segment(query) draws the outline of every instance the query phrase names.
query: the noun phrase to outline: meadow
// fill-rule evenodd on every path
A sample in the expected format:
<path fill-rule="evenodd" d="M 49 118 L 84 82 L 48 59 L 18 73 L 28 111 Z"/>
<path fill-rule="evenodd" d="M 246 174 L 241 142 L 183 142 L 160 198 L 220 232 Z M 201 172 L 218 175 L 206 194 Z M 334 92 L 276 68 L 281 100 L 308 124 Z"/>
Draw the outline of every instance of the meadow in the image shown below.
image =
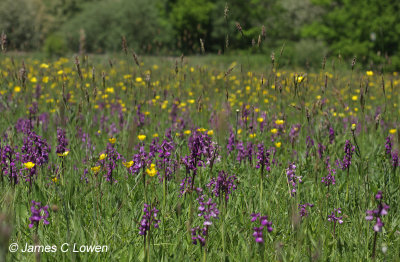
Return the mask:
<path fill-rule="evenodd" d="M 279 57 L 223 56 L 183 57 L 138 57 L 135 53 L 103 57 L 80 56 L 55 59 L 34 58 L 3 53 L 0 62 L 0 242 L 0 256 L 6 261 L 354 261 L 400 261 L 400 235 L 399 116 L 400 77 L 398 73 L 365 69 L 355 61 L 348 63 L 336 58 L 324 59 L 318 69 L 287 69 L 279 65 Z M 88 250 L 94 244 L 100 249 Z"/>

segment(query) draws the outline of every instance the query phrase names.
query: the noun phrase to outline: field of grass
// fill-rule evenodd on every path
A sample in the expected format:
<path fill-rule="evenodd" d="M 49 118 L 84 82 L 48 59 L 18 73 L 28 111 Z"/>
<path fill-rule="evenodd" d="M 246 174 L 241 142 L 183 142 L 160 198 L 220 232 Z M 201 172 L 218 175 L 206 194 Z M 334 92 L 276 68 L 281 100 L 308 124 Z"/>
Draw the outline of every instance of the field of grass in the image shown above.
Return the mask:
<path fill-rule="evenodd" d="M 57 60 L 36 59 L 25 56 L 2 55 L 0 62 L 0 257 L 8 261 L 336 261 L 400 261 L 400 229 L 399 225 L 400 183 L 398 154 L 400 135 L 399 109 L 400 77 L 396 72 L 384 73 L 348 68 L 338 70 L 330 60 L 318 71 L 290 70 L 280 67 L 278 58 L 272 63 L 269 57 L 199 57 L 167 58 L 126 56 L 91 58 L 61 58 Z M 88 251 L 88 246 L 99 245 L 96 250 Z"/>

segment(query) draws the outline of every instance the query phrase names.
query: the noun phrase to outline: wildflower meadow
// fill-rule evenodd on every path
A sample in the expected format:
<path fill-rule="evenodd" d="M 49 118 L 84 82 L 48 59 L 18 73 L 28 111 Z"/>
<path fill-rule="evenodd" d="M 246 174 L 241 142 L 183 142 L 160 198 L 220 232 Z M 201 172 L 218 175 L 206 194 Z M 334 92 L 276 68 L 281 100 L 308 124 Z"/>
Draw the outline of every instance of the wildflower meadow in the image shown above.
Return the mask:
<path fill-rule="evenodd" d="M 2 53 L 0 63 L 0 261 L 381 261 L 400 261 L 400 184 L 399 151 L 400 75 L 396 72 L 366 69 L 354 60 L 350 63 L 335 57 L 321 59 L 321 66 L 313 69 L 285 68 L 279 64 L 281 53 L 259 59 L 247 54 L 239 56 L 163 57 L 140 56 L 127 47 L 120 54 L 99 56 L 81 55 L 52 59 Z"/>

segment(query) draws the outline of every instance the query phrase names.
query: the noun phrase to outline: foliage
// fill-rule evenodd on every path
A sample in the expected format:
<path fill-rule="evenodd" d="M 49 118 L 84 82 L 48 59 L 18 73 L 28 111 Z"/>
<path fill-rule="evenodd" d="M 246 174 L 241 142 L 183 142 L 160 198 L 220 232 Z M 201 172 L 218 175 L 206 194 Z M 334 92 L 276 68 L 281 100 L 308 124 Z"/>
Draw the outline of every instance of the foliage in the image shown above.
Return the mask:
<path fill-rule="evenodd" d="M 125 36 L 130 47 L 145 52 L 156 52 L 162 45 L 163 36 L 159 37 L 159 34 L 164 33 L 164 29 L 160 25 L 156 6 L 151 2 L 144 0 L 110 0 L 97 3 L 91 3 L 84 6 L 83 11 L 64 24 L 61 30 L 68 40 L 70 49 L 77 51 L 79 44 L 79 33 L 82 28 L 86 34 L 87 52 L 94 52 L 115 51 L 121 49 L 121 37 Z"/>
<path fill-rule="evenodd" d="M 328 44 L 331 53 L 338 55 L 339 54 L 350 59 L 355 55 L 360 62 L 368 63 L 381 63 L 386 61 L 388 57 L 398 54 L 400 50 L 398 43 L 400 40 L 400 25 L 399 20 L 400 2 L 387 0 L 355 1 L 349 1 L 345 0 L 339 1 L 321 1 L 315 0 L 314 3 L 318 4 L 326 9 L 325 15 L 322 16 L 322 21 L 312 21 L 309 25 L 304 27 L 302 31 L 302 36 L 312 37 L 323 40 Z M 394 65 L 398 68 L 400 64 Z"/>
<path fill-rule="evenodd" d="M 49 36 L 48 36 L 45 41 L 44 43 L 43 50 L 47 56 L 61 56 L 67 52 L 68 51 L 68 47 L 64 37 L 61 35 L 57 34 L 53 34 Z"/>

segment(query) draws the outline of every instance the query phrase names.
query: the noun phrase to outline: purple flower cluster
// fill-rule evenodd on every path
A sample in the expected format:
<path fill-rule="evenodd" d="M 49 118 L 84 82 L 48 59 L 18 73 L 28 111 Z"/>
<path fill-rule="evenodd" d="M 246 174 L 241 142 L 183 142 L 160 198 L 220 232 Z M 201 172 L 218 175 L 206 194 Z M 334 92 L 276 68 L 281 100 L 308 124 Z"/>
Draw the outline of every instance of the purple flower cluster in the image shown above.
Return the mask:
<path fill-rule="evenodd" d="M 388 156 L 391 156 L 392 154 L 392 142 L 390 136 L 386 137 L 385 149 L 386 149 L 385 151 Z"/>
<path fill-rule="evenodd" d="M 160 159 L 159 164 L 159 168 L 163 170 L 164 170 L 164 177 L 161 178 L 169 180 L 174 171 L 175 163 L 176 162 L 171 159 L 171 152 L 173 152 L 174 148 L 175 148 L 173 142 L 165 139 L 162 143 L 160 147 L 158 149 L 158 156 Z"/>
<path fill-rule="evenodd" d="M 229 176 L 228 177 L 228 173 L 224 171 L 220 171 L 217 178 L 211 178 L 209 184 L 208 182 L 207 186 L 213 193 L 216 197 L 220 197 L 224 196 L 225 202 L 227 202 L 229 198 L 229 195 L 237 188 L 236 184 L 237 178 L 235 175 Z"/>
<path fill-rule="evenodd" d="M 209 227 L 210 226 L 212 225 L 211 219 L 214 218 L 214 219 L 218 219 L 219 211 L 217 207 L 216 208 L 216 203 L 213 203 L 212 198 L 209 198 L 207 202 L 204 201 L 204 195 L 202 195 L 197 199 L 199 203 L 199 205 L 200 205 L 198 209 L 199 211 L 198 216 L 203 218 L 204 220 L 202 228 L 198 226 L 191 229 L 191 235 L 192 243 L 196 245 L 198 240 L 202 247 L 203 246 L 205 245 Z M 201 191 L 198 192 L 201 193 Z"/>
<path fill-rule="evenodd" d="M 200 227 L 198 226 L 191 229 L 191 236 L 192 242 L 195 246 L 197 244 L 197 240 L 199 242 L 201 246 L 204 246 L 206 242 L 205 236 L 206 237 L 208 232 L 207 231 L 208 228 L 206 227 Z"/>
<path fill-rule="evenodd" d="M 256 222 L 258 219 L 260 223 L 260 226 L 258 227 L 254 227 L 253 230 L 254 230 L 253 235 L 257 243 L 264 243 L 263 235 L 263 231 L 264 227 L 267 227 L 267 231 L 270 232 L 274 231 L 273 230 L 272 226 L 272 222 L 268 220 L 268 216 L 261 216 L 260 213 L 255 213 L 251 214 L 251 222 Z"/>
<path fill-rule="evenodd" d="M 21 161 L 24 163 L 29 162 L 35 163 L 37 166 L 41 166 L 44 164 L 48 163 L 49 158 L 49 154 L 51 150 L 51 148 L 47 141 L 32 131 L 28 131 L 27 136 L 23 140 L 23 145 L 21 148 L 22 157 Z M 34 166 L 31 170 L 35 168 Z"/>
<path fill-rule="evenodd" d="M 141 235 L 146 236 L 150 228 L 152 224 L 154 228 L 159 228 L 159 223 L 161 222 L 157 217 L 159 210 L 154 207 L 152 208 L 147 204 L 145 202 L 144 207 L 144 214 L 140 223 L 139 230 L 139 235 Z"/>
<path fill-rule="evenodd" d="M 43 224 L 47 225 L 49 224 L 48 217 L 49 217 L 48 206 L 41 206 L 41 204 L 40 202 L 32 201 L 33 206 L 31 206 L 31 217 L 28 219 L 32 222 L 29 224 L 29 228 L 31 228 L 35 225 L 37 228 L 38 226 L 40 221 L 43 220 Z"/>
<path fill-rule="evenodd" d="M 382 191 L 378 191 L 378 192 L 375 197 L 375 199 L 379 201 L 379 203 L 376 209 L 371 210 L 367 210 L 366 213 L 367 215 L 365 219 L 369 221 L 372 221 L 375 217 L 376 221 L 376 222 L 373 228 L 375 232 L 381 232 L 382 228 L 384 225 L 381 219 L 382 216 L 387 215 L 389 208 L 389 206 L 384 203 L 382 203 Z"/>
<path fill-rule="evenodd" d="M 292 188 L 291 192 L 291 196 L 294 197 L 297 191 L 297 183 L 301 183 L 302 181 L 302 177 L 300 176 L 296 176 L 295 172 L 296 168 L 296 167 L 295 163 L 290 163 L 288 169 L 287 167 L 286 171 L 288 182 Z"/>
<path fill-rule="evenodd" d="M 142 127 L 145 123 L 145 116 L 141 111 L 141 107 L 139 104 L 137 107 L 136 118 L 135 118 L 137 126 L 140 127 Z"/>
<path fill-rule="evenodd" d="M 102 165 L 106 167 L 107 174 L 106 172 L 106 180 L 110 182 L 110 183 L 117 182 L 113 177 L 113 171 L 116 169 L 117 165 L 118 164 L 116 164 L 119 159 L 121 159 L 121 155 L 117 152 L 116 148 L 110 143 L 107 143 L 106 153 L 107 157 L 102 161 L 106 161 Z"/>
<path fill-rule="evenodd" d="M 395 169 L 396 168 L 399 166 L 399 159 L 398 152 L 395 150 L 393 150 L 391 155 L 392 157 L 392 165 Z"/>
<path fill-rule="evenodd" d="M 328 173 L 329 174 L 325 177 L 322 177 L 322 181 L 320 181 L 326 185 L 324 186 L 328 186 L 328 189 L 330 185 L 335 185 L 336 179 L 335 181 L 335 176 L 334 176 L 336 172 L 335 169 L 331 168 L 331 166 L 328 161 L 327 165 Z"/>
<path fill-rule="evenodd" d="M 315 205 L 310 203 L 306 203 L 304 204 L 299 204 L 298 207 L 299 211 L 299 215 L 302 217 L 307 217 L 309 213 L 307 210 L 307 207 L 312 207 Z"/>
<path fill-rule="evenodd" d="M 334 209 L 334 212 L 333 210 L 329 216 L 328 214 L 328 221 L 334 223 L 334 235 L 336 230 L 336 225 L 337 223 L 342 224 L 343 222 L 343 216 L 341 216 L 341 208 L 336 208 L 338 209 Z"/>
<path fill-rule="evenodd" d="M 31 121 L 29 119 L 21 118 L 19 119 L 18 119 L 15 125 L 15 128 L 17 132 L 26 134 L 30 131 L 31 131 L 33 127 Z"/>
<path fill-rule="evenodd" d="M 258 150 L 256 154 L 257 159 L 257 163 L 256 168 L 260 169 L 261 167 L 261 174 L 263 174 L 264 170 L 270 171 L 270 154 L 268 150 L 265 150 L 263 143 L 261 143 L 257 145 Z"/>
<path fill-rule="evenodd" d="M 338 209 L 334 209 L 334 212 L 333 210 L 329 216 L 328 214 L 328 221 L 336 223 L 337 221 L 340 224 L 344 223 L 343 222 L 343 216 L 341 216 L 339 215 L 343 212 L 341 212 L 341 208 L 336 208 Z"/>
<path fill-rule="evenodd" d="M 213 143 L 211 137 L 206 134 L 206 132 L 202 133 L 197 131 L 190 136 L 188 142 L 188 146 L 191 153 L 182 158 L 182 161 L 186 168 L 186 173 L 188 174 L 192 173 L 192 189 L 193 189 L 195 177 L 196 176 L 198 167 L 202 167 L 208 164 L 212 169 L 214 162 L 218 157 L 218 149 L 215 143 Z"/>
<path fill-rule="evenodd" d="M 133 155 L 132 160 L 134 164 L 129 168 L 129 173 L 134 174 L 138 174 L 142 169 L 142 172 L 145 172 L 145 168 L 152 162 L 152 159 L 150 157 L 150 153 L 146 152 L 145 147 L 142 145 L 138 145 L 138 148 L 135 149 L 139 151 L 137 153 Z"/>
<path fill-rule="evenodd" d="M 21 173 L 21 169 L 19 169 L 17 164 L 20 160 L 20 154 L 10 146 L 8 145 L 7 145 L 3 147 L 2 148 L 0 143 L 0 173 L 3 175 L 8 177 L 10 183 L 16 185 L 19 181 L 19 174 Z"/>
<path fill-rule="evenodd" d="M 198 209 L 199 213 L 198 216 L 204 218 L 204 222 L 203 224 L 204 226 L 208 226 L 212 225 L 212 223 L 211 219 L 218 219 L 219 211 L 217 207 L 217 204 L 212 201 L 212 198 L 209 198 L 205 203 L 205 197 L 206 196 L 202 195 L 197 199 L 199 204 L 200 205 Z"/>
<path fill-rule="evenodd" d="M 333 143 L 335 139 L 335 132 L 333 128 L 331 127 L 329 127 L 329 143 L 332 144 L 333 144 Z"/>
<path fill-rule="evenodd" d="M 347 139 L 345 144 L 344 151 L 345 154 L 342 162 L 341 165 L 342 170 L 349 169 L 351 164 L 352 156 L 355 150 L 355 146 L 351 144 L 352 143 L 348 140 Z"/>
<path fill-rule="evenodd" d="M 58 144 L 56 148 L 56 152 L 58 156 L 63 156 L 64 153 L 69 151 L 68 147 L 67 149 L 68 143 L 68 139 L 66 138 L 66 134 L 65 130 L 61 129 L 62 128 L 57 128 L 57 140 Z"/>
<path fill-rule="evenodd" d="M 236 144 L 237 154 L 236 160 L 241 163 L 246 157 L 246 153 L 244 145 L 245 144 L 241 141 L 240 141 Z"/>
<path fill-rule="evenodd" d="M 230 154 L 235 148 L 235 136 L 233 131 L 231 129 L 230 134 L 227 145 L 228 154 Z"/>

